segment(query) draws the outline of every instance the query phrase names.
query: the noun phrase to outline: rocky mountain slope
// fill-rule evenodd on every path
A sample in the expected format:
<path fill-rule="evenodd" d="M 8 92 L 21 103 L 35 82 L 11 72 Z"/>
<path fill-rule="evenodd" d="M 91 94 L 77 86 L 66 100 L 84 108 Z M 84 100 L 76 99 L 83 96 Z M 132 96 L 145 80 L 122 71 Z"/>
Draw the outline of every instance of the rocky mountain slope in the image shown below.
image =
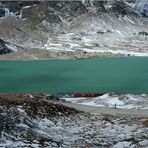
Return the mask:
<path fill-rule="evenodd" d="M 0 118 L 1 122 L 0 127 L 0 147 L 39 147 L 45 147 L 49 148 L 58 147 L 56 148 L 93 147 L 95 148 L 100 147 L 111 147 L 115 148 L 124 147 L 147 147 L 148 145 L 147 135 L 148 129 L 148 122 L 147 118 L 123 117 L 119 116 L 103 115 L 86 113 L 78 111 L 72 108 L 67 107 L 63 105 L 59 102 L 58 98 L 52 96 L 48 96 L 43 94 L 32 94 L 24 95 L 0 94 Z"/>
<path fill-rule="evenodd" d="M 53 52 L 61 50 L 64 51 L 74 51 L 79 50 L 91 53 L 92 52 L 117 54 L 130 55 L 147 55 L 147 37 L 148 33 L 147 28 L 147 1 L 132 1 L 124 0 L 109 1 L 81 0 L 79 1 L 18 1 L 14 2 L 6 1 L 1 1 L 0 8 L 0 30 L 1 38 L 4 42 L 6 41 L 15 44 L 20 45 L 24 48 L 30 49 L 34 48 L 52 51 Z M 14 53 L 14 60 L 16 57 Z"/>

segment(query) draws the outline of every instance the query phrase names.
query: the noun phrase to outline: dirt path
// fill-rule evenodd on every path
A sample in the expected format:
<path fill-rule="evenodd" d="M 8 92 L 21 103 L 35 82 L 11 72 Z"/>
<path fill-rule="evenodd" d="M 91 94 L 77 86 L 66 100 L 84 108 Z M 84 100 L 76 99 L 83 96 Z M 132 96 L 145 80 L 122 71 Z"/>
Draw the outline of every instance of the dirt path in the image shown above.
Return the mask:
<path fill-rule="evenodd" d="M 127 116 L 131 116 L 144 117 L 148 117 L 148 110 L 144 110 L 130 109 L 117 109 L 111 108 L 99 107 L 89 106 L 78 104 L 67 103 L 65 102 L 63 103 L 62 101 L 62 104 L 67 106 L 70 107 L 74 108 L 78 110 L 92 113 L 107 114 L 112 115 Z"/>

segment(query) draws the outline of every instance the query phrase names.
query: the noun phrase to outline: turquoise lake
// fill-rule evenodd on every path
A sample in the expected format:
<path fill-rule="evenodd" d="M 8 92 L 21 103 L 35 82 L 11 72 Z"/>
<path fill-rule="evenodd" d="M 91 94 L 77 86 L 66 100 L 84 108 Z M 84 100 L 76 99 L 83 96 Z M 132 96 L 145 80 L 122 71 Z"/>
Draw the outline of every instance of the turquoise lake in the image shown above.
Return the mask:
<path fill-rule="evenodd" d="M 52 60 L 30 61 L 0 61 L 0 92 L 3 93 L 41 93 L 39 92 L 46 93 L 54 94 L 61 93 L 74 93 L 78 92 L 85 93 L 105 93 L 109 92 L 126 93 L 132 93 L 137 94 L 148 93 L 148 57 L 129 57 L 125 58 L 99 58 L 76 60 Z"/>

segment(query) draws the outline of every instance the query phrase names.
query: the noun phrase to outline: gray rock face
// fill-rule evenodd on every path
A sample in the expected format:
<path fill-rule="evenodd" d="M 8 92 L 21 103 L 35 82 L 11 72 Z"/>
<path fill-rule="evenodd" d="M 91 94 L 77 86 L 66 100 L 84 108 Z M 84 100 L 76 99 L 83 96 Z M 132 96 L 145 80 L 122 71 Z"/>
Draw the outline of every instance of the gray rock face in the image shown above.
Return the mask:
<path fill-rule="evenodd" d="M 6 42 L 4 40 L 0 39 L 0 54 L 2 54 L 11 53 L 12 51 L 7 47 L 6 46 Z"/>
<path fill-rule="evenodd" d="M 32 22 L 32 19 L 36 21 L 36 24 L 40 23 L 43 20 L 47 21 L 49 23 L 54 24 L 58 24 L 62 22 L 62 18 L 64 20 L 70 21 L 74 18 L 85 13 L 87 13 L 87 9 L 86 8 L 82 3 L 83 2 L 77 1 L 47 1 L 49 2 L 39 3 L 36 7 L 32 7 L 27 9 L 22 10 L 22 17 L 25 18 L 30 21 L 31 20 Z"/>
<path fill-rule="evenodd" d="M 7 54 L 13 52 L 15 52 L 19 50 L 23 50 L 24 48 L 15 44 L 11 43 L 8 42 L 1 39 L 0 40 L 0 55 Z"/>
<path fill-rule="evenodd" d="M 117 36 L 111 37 L 115 34 L 120 36 L 119 31 L 116 31 L 114 26 L 119 23 L 119 29 L 120 31 L 120 25 L 122 26 L 125 22 L 131 23 L 136 25 L 136 21 L 139 16 L 139 19 L 143 19 L 141 14 L 147 12 L 146 6 L 144 6 L 142 12 L 141 9 L 140 3 L 133 0 L 117 0 L 113 1 L 105 0 L 82 0 L 76 1 L 78 0 L 63 1 L 59 0 L 57 1 L 51 0 L 53 1 L 1 1 L 0 8 L 0 17 L 5 16 L 7 17 L 1 18 L 0 25 L 0 29 L 1 39 L 8 40 L 15 44 L 20 45 L 25 47 L 29 45 L 29 49 L 35 46 L 39 47 L 44 45 L 48 40 L 50 35 L 52 37 L 56 35 L 63 35 L 67 33 L 72 31 L 77 33 L 86 32 L 87 28 L 90 31 L 84 35 L 80 35 L 71 39 L 81 40 L 87 38 L 88 36 L 92 39 L 91 33 L 93 33 L 95 42 L 99 39 L 101 44 L 106 44 L 105 37 L 109 37 L 113 38 Z M 1 50 L 0 54 L 3 54 L 13 52 L 13 50 L 6 48 L 1 42 Z M 98 37 L 104 34 L 104 40 Z M 126 29 L 121 38 L 125 36 L 127 31 Z M 103 21 L 106 27 L 107 28 L 103 28 Z M 139 5 L 134 7 L 135 3 Z M 90 26 L 94 23 L 94 27 Z M 138 32 L 143 30 L 144 29 L 136 31 Z M 110 36 L 106 36 L 107 33 Z M 80 44 L 80 47 L 84 46 Z"/>
<path fill-rule="evenodd" d="M 134 10 L 135 9 L 130 8 L 124 1 L 113 1 L 101 0 L 103 1 L 92 0 L 78 1 L 73 0 L 69 1 L 49 1 L 45 2 L 37 1 L 17 1 L 13 2 L 7 1 L 2 1 L 2 3 L 3 7 L 10 8 L 8 9 L 14 13 L 21 13 L 21 11 L 23 11 L 23 15 L 26 16 L 25 12 L 22 9 L 26 6 L 28 6 L 41 5 L 39 6 L 43 8 L 39 10 L 42 11 L 45 13 L 44 17 L 48 19 L 47 20 L 51 22 L 52 21 L 57 23 L 57 22 L 59 23 L 61 19 L 61 17 L 64 19 L 68 19 L 69 21 L 79 15 L 90 12 L 96 13 L 105 12 L 116 12 L 119 14 L 136 14 Z M 110 5 L 111 5 L 111 9 L 105 6 Z M 142 4 L 137 3 L 140 5 Z M 34 13 L 36 13 L 35 10 Z M 145 9 L 144 10 L 145 12 Z"/>
<path fill-rule="evenodd" d="M 133 1 L 126 0 L 126 2 L 124 1 L 123 0 L 117 1 L 119 0 L 113 1 L 103 0 L 99 1 L 95 0 L 81 0 L 79 1 L 73 0 L 69 1 L 44 1 L 46 2 L 38 1 L 13 1 L 15 2 L 7 1 L 2 1 L 1 4 L 2 7 L 7 8 L 12 12 L 16 14 L 20 14 L 22 12 L 23 17 L 26 17 L 27 14 L 29 18 L 30 17 L 28 12 L 28 14 L 25 13 L 27 12 L 23 10 L 25 6 L 29 7 L 33 7 L 31 6 L 37 5 L 37 7 L 42 7 L 41 9 L 36 12 L 34 11 L 34 8 L 29 8 L 28 7 L 30 13 L 31 10 L 30 9 L 32 9 L 34 12 L 34 14 L 40 12 L 40 13 L 48 22 L 55 23 L 60 23 L 61 21 L 61 19 L 65 19 L 69 21 L 70 21 L 74 18 L 85 13 L 92 12 L 94 13 L 95 12 L 96 14 L 101 12 L 115 13 L 123 15 L 138 15 L 137 12 L 138 12 L 144 15 L 144 16 L 148 16 L 148 2 L 147 0 L 137 1 L 137 2 L 133 0 Z M 0 9 L 0 17 L 4 16 L 5 14 L 5 10 L 1 8 Z M 132 8 L 125 2 L 136 4 L 134 8 Z M 43 15 L 42 13 L 43 11 Z"/>
<path fill-rule="evenodd" d="M 123 1 L 115 1 L 112 5 L 111 11 L 116 13 L 119 14 L 124 15 L 122 16 L 127 15 L 131 15 L 138 16 L 138 13 L 132 8 Z"/>
<path fill-rule="evenodd" d="M 17 12 L 21 10 L 23 7 L 28 6 L 32 6 L 30 5 L 41 3 L 38 1 L 12 1 L 14 2 L 10 1 L 1 1 L 2 6 L 8 8 L 9 8 L 9 10 L 13 12 Z"/>
<path fill-rule="evenodd" d="M 122 15 L 122 16 L 126 15 L 139 16 L 139 14 L 131 7 L 126 3 L 123 1 L 100 1 L 92 0 L 94 1 L 87 0 L 83 1 L 49 1 L 37 3 L 34 7 L 31 2 L 31 7 L 26 8 L 22 8 L 22 19 L 26 20 L 31 28 L 34 29 L 39 25 L 43 27 L 42 28 L 48 32 L 49 27 L 46 26 L 55 26 L 60 24 L 64 24 L 66 22 L 71 22 L 76 18 L 79 16 L 81 16 L 84 14 L 90 14 L 95 16 L 103 13 L 112 14 L 117 16 Z M 41 23 L 44 21 L 49 24 L 47 25 L 45 25 Z"/>
<path fill-rule="evenodd" d="M 57 1 L 17 1 L 13 2 L 9 1 L 3 1 L 2 0 L 1 5 L 4 9 L 0 9 L 0 17 L 5 15 L 6 13 L 6 9 L 9 10 L 10 12 L 11 13 L 17 16 L 18 14 L 20 18 L 27 21 L 28 27 L 31 27 L 31 29 L 35 29 L 40 23 L 42 27 L 46 30 L 50 29 L 41 24 L 43 21 L 50 23 L 46 26 L 52 25 L 53 27 L 55 24 L 60 25 L 58 24 L 63 24 L 65 22 L 70 22 L 72 21 L 79 16 L 83 15 L 84 14 L 98 15 L 102 13 L 106 13 L 115 15 L 119 16 L 120 15 L 124 16 L 125 15 L 131 15 L 138 16 L 138 13 L 124 1 L 112 1 L 104 0 L 100 1 L 94 0 L 82 0 L 78 1 L 74 0 L 68 1 Z M 146 12 L 145 8 L 142 12 Z"/>
<path fill-rule="evenodd" d="M 85 6 L 83 5 L 81 1 L 63 1 L 65 2 L 61 1 L 50 1 L 46 4 L 48 5 L 47 14 L 50 10 L 50 13 L 52 9 L 53 11 L 53 13 L 58 14 L 62 17 L 65 18 L 70 19 L 70 17 L 75 17 L 82 14 L 87 12 L 87 10 Z"/>

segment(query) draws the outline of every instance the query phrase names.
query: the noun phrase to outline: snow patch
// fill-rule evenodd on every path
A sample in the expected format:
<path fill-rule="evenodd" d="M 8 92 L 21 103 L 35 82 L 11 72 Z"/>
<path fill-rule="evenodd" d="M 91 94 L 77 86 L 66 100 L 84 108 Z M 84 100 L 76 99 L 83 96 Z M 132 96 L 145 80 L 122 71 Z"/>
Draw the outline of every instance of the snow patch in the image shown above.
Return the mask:
<path fill-rule="evenodd" d="M 101 96 L 92 98 L 84 98 L 86 97 L 80 98 L 59 98 L 73 103 L 86 105 L 90 106 L 107 107 L 117 108 L 124 109 L 148 109 L 148 96 L 143 94 L 144 95 L 130 95 L 132 94 L 118 95 L 113 93 L 113 94 L 111 93 L 107 93 L 109 94 L 105 94 Z"/>

